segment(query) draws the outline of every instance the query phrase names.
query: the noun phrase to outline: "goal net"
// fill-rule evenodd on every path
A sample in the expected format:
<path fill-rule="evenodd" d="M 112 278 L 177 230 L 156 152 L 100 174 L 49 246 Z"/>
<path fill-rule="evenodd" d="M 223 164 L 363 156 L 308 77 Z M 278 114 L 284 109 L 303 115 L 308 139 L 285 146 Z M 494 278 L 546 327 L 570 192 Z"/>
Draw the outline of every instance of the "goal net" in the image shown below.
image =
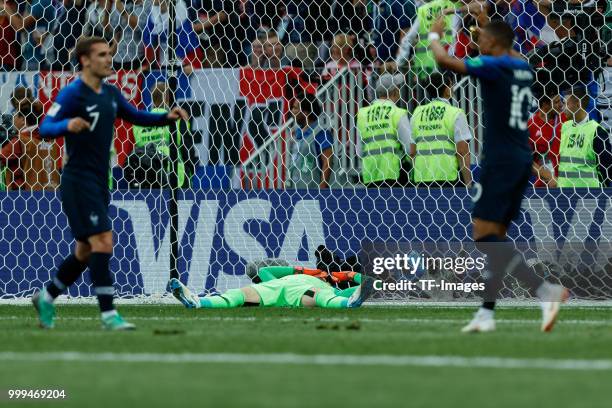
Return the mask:
<path fill-rule="evenodd" d="M 62 168 L 68 160 L 62 139 L 42 140 L 37 131 L 58 92 L 79 75 L 73 47 L 81 36 L 101 36 L 109 42 L 113 55 L 113 74 L 107 78 L 138 109 L 167 110 L 171 104 L 183 107 L 190 115 L 189 123 L 161 129 L 139 127 L 116 120 L 109 177 L 114 248 L 111 264 L 117 297 L 164 296 L 172 272 L 197 293 L 214 293 L 249 284 L 246 266 L 268 259 L 315 268 L 317 247 L 323 245 L 341 259 L 359 255 L 365 243 L 441 244 L 471 242 L 472 195 L 478 188 L 484 127 L 480 83 L 468 77 L 443 75 L 450 103 L 465 113 L 465 131 L 444 141 L 455 149 L 447 155 L 456 168 L 430 184 L 416 183 L 410 145 L 396 134 L 390 152 L 378 163 L 400 163 L 384 182 L 364 183 L 366 147 L 357 125 L 358 112 L 397 90 L 396 106 L 406 110 L 409 120 L 416 108 L 435 99 L 430 92 L 438 71 L 426 37 L 434 20 L 441 15 L 446 23 L 441 40 L 448 53 L 460 58 L 478 57 L 480 29 L 491 19 L 504 19 L 515 31 L 514 50 L 532 64 L 536 76 L 529 122 L 520 124 L 529 131 L 535 166 L 541 171 L 531 179 L 520 214 L 507 231 L 511 241 L 530 244 L 525 256 L 538 273 L 564 283 L 581 299 L 609 299 L 612 289 L 612 207 L 606 174 L 598 174 L 600 188 L 557 188 L 562 123 L 566 121 L 567 96 L 580 86 L 588 98 L 587 116 L 600 123 L 609 135 L 612 119 L 611 1 L 331 0 L 307 1 L 63 0 L 1 1 L 0 7 L 0 138 L 2 142 L 0 192 L 0 299 L 29 298 L 55 275 L 56 268 L 76 244 L 62 210 L 60 188 Z M 433 290 L 396 292 L 395 299 L 470 299 L 474 293 Z M 433 279 L 454 282 L 478 281 L 480 276 L 443 267 L 425 271 Z M 68 291 L 70 297 L 90 297 L 93 291 L 87 272 Z M 506 279 L 501 297 L 532 297 L 517 281 Z"/>

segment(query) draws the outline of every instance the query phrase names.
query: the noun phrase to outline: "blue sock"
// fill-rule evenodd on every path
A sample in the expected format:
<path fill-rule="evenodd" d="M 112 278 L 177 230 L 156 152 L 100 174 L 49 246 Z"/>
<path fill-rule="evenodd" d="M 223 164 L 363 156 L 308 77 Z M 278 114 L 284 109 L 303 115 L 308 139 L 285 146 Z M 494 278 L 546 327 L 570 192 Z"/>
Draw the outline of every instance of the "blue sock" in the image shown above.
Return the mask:
<path fill-rule="evenodd" d="M 59 267 L 56 275 L 53 279 L 52 282 L 47 285 L 47 291 L 51 297 L 55 299 L 57 297 L 75 282 L 82 273 L 83 273 L 87 266 L 86 264 L 82 263 L 72 254 L 66 258 Z"/>
<path fill-rule="evenodd" d="M 495 298 L 496 298 L 503 280 L 503 276 L 499 271 L 495 261 L 489 258 L 489 277 L 486 281 L 485 286 L 484 300 L 481 308 L 493 311 L 495 309 L 496 303 Z M 489 257 L 494 253 L 491 250 L 492 245 L 478 245 L 484 243 L 488 243 L 492 244 L 505 242 L 505 239 L 493 234 L 491 234 L 476 240 L 475 239 L 476 247 Z"/>
<path fill-rule="evenodd" d="M 101 312 L 106 312 L 114 310 L 113 302 L 114 294 L 114 290 L 113 283 L 109 268 L 109 263 L 111 255 L 112 254 L 95 252 L 90 255 L 89 264 L 91 278 L 98 301 Z"/>

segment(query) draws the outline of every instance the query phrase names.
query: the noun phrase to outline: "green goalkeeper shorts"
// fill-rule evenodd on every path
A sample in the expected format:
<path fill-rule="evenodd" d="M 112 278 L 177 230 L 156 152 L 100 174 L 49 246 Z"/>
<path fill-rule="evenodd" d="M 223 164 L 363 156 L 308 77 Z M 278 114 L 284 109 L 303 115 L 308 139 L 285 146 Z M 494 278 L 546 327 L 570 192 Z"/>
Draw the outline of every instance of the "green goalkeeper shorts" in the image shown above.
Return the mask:
<path fill-rule="evenodd" d="M 260 295 L 262 306 L 289 307 L 301 307 L 301 299 L 305 292 L 314 288 L 318 290 L 329 290 L 333 292 L 332 287 L 328 284 L 317 278 L 307 275 L 297 274 L 299 275 L 290 275 L 280 278 L 250 286 Z"/>

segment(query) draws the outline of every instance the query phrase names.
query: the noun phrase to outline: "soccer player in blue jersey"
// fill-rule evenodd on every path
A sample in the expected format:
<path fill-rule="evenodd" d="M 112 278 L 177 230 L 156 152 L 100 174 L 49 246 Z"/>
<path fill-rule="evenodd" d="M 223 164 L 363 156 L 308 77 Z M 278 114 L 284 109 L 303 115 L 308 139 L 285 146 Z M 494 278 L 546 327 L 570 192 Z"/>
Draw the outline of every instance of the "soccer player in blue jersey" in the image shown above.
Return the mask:
<path fill-rule="evenodd" d="M 68 160 L 63 169 L 60 191 L 63 210 L 67 217 L 70 229 L 76 241 L 75 252 L 63 261 L 52 281 L 31 299 L 37 311 L 41 328 L 54 328 L 54 299 L 76 281 L 85 269 L 89 266 L 91 280 L 100 308 L 103 328 L 111 330 L 132 330 L 135 326 L 125 321 L 113 307 L 114 290 L 109 265 L 113 247 L 112 229 L 108 214 L 110 195 L 108 187 L 109 159 L 114 130 L 114 122 L 117 117 L 140 126 L 166 126 L 179 119 L 188 120 L 186 112 L 179 108 L 173 108 L 170 112 L 155 114 L 137 110 L 125 100 L 119 89 L 104 82 L 105 78 L 112 74 L 112 53 L 106 40 L 98 37 L 83 37 L 77 43 L 75 50 L 77 60 L 81 67 L 80 77 L 61 90 L 40 127 L 40 137 L 45 138 L 65 137 Z"/>
<path fill-rule="evenodd" d="M 528 63 L 513 51 L 514 32 L 508 24 L 499 20 L 491 21 L 481 30 L 478 41 L 481 57 L 463 60 L 449 56 L 439 40 L 443 33 L 444 21 L 440 18 L 433 26 L 428 36 L 437 64 L 442 68 L 479 78 L 481 84 L 485 130 L 483 144 L 480 182 L 476 187 L 473 212 L 473 237 L 477 245 L 488 257 L 489 274 L 486 278 L 486 287 L 483 304 L 471 322 L 463 328 L 463 332 L 495 331 L 494 310 L 496 297 L 502 285 L 504 271 L 523 281 L 529 289 L 535 292 L 541 300 L 543 314 L 542 331 L 551 331 L 556 320 L 560 304 L 568 298 L 569 293 L 564 287 L 543 281 L 525 262 L 521 254 L 511 245 L 505 243 L 508 226 L 519 214 L 523 195 L 531 174 L 532 157 L 528 143 L 529 137 L 527 126 L 532 100 L 531 87 L 534 80 L 534 74 Z"/>

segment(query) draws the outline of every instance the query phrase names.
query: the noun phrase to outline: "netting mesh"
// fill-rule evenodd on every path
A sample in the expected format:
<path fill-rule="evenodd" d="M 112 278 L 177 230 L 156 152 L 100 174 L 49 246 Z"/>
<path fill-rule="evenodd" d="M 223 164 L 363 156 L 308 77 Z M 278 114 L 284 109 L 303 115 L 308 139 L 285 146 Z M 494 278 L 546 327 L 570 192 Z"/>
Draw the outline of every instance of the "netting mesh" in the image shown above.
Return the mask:
<path fill-rule="evenodd" d="M 484 126 L 480 84 L 467 77 L 443 75 L 450 100 L 465 119 L 440 149 L 450 149 L 454 168 L 438 171 L 439 161 L 428 162 L 437 180 L 415 181 L 416 139 L 403 139 L 401 118 L 391 141 L 396 150 L 383 160 L 387 173 L 375 180 L 365 178 L 365 157 L 372 157 L 358 123 L 358 113 L 383 97 L 406 111 L 410 122 L 417 107 L 430 103 L 438 69 L 430 51 L 427 35 L 435 19 L 444 14 L 446 26 L 441 39 L 449 54 L 460 58 L 477 57 L 479 31 L 490 19 L 504 19 L 515 31 L 514 51 L 527 59 L 537 73 L 528 127 L 537 173 L 526 193 L 521 214 L 508 230 L 511 240 L 534 242 L 539 249 L 531 259 L 537 270 L 579 290 L 579 298 L 604 299 L 612 288 L 612 261 L 608 260 L 612 223 L 607 174 L 601 174 L 600 187 L 588 189 L 557 188 L 562 125 L 567 119 L 567 92 L 579 85 L 586 87 L 588 116 L 601 124 L 609 136 L 612 119 L 611 1 L 511 0 L 480 1 L 418 0 L 321 0 L 317 1 L 221 0 L 1 0 L 0 7 L 0 137 L 2 141 L 0 223 L 0 299 L 30 296 L 53 276 L 56 267 L 75 244 L 61 206 L 59 185 L 66 156 L 63 139 L 42 140 L 37 130 L 59 91 L 79 75 L 73 50 L 79 37 L 95 35 L 105 38 L 112 48 L 114 73 L 106 81 L 117 86 L 128 101 L 140 109 L 163 111 L 175 102 L 190 114 L 189 123 L 179 123 L 176 129 L 139 127 L 117 120 L 108 181 L 112 199 L 110 212 L 115 244 L 111 263 L 117 294 L 122 297 L 164 294 L 174 255 L 180 278 L 200 293 L 221 291 L 248 283 L 246 264 L 272 258 L 299 265 L 316 266 L 315 249 L 322 244 L 342 258 L 357 254 L 363 241 L 441 242 L 470 240 L 471 187 L 478 181 Z M 599 243 L 593 262 L 574 262 L 584 251 L 559 256 L 558 244 Z M 69 291 L 70 296 L 91 296 L 91 284 L 86 273 Z M 503 297 L 530 295 L 510 280 Z M 463 280 L 451 271 L 435 271 L 440 277 Z M 446 298 L 435 293 L 411 293 L 412 297 Z M 177 72 L 175 84 L 169 80 L 171 68 Z M 173 51 L 167 48 L 172 36 L 177 43 Z M 387 168 L 396 159 L 397 172 Z M 171 137 L 177 141 L 176 161 Z"/>

